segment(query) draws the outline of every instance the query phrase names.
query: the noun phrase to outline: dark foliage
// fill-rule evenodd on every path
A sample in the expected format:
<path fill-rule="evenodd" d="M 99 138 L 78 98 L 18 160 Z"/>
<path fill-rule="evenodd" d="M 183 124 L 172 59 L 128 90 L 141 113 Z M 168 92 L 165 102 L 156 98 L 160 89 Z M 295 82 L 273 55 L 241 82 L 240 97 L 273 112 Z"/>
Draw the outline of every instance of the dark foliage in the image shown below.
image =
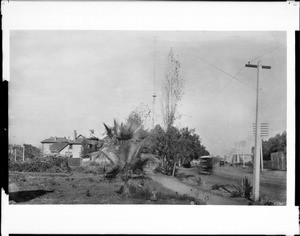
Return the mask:
<path fill-rule="evenodd" d="M 10 152 L 9 153 L 9 158 L 10 160 L 14 160 L 15 158 L 15 152 L 16 154 L 16 160 L 22 160 L 23 158 L 23 147 L 25 147 L 24 155 L 25 159 L 26 160 L 31 159 L 38 158 L 42 157 L 42 153 L 41 149 L 38 148 L 29 144 L 24 144 L 24 146 L 18 145 L 9 145 Z"/>
<path fill-rule="evenodd" d="M 158 166 L 155 170 L 156 172 L 161 173 L 167 175 L 171 175 L 169 176 L 173 175 L 174 166 L 174 162 L 172 161 L 167 161 L 163 163 L 158 165 Z M 177 176 L 178 169 L 176 167 L 175 170 L 174 176 Z"/>
<path fill-rule="evenodd" d="M 191 164 L 188 160 L 188 162 L 185 162 L 181 165 L 185 168 L 191 168 Z"/>
<path fill-rule="evenodd" d="M 252 186 L 249 179 L 245 176 L 243 180 L 238 181 L 236 185 L 233 185 L 233 186 L 235 189 L 236 190 L 232 192 L 232 197 L 243 197 L 250 200 L 251 199 L 252 187 Z"/>
<path fill-rule="evenodd" d="M 271 156 L 271 153 L 278 152 L 284 152 L 282 153 L 286 154 L 286 144 L 287 146 L 286 139 L 286 132 L 285 130 L 282 134 L 278 134 L 273 137 L 272 137 L 265 141 L 263 140 L 262 144 L 263 146 L 263 156 L 264 160 L 270 160 Z M 252 151 L 254 154 L 254 147 L 252 147 Z"/>
<path fill-rule="evenodd" d="M 195 132 L 195 130 L 187 128 L 179 129 L 171 126 L 165 131 L 160 125 L 156 125 L 154 129 L 150 131 L 150 134 L 146 141 L 145 147 L 147 145 L 149 153 L 158 155 L 165 158 L 166 161 L 171 162 L 177 162 L 180 160 L 185 163 L 204 155 L 209 155 L 209 153 L 206 149 L 205 146 L 201 145 L 200 137 Z"/>
<path fill-rule="evenodd" d="M 17 162 L 11 161 L 9 164 L 9 169 L 10 171 L 29 172 L 68 172 L 71 170 L 68 164 L 68 159 L 64 157 L 56 156 L 48 156 L 50 157 L 31 159 L 33 160 L 28 160 L 24 162 Z"/>

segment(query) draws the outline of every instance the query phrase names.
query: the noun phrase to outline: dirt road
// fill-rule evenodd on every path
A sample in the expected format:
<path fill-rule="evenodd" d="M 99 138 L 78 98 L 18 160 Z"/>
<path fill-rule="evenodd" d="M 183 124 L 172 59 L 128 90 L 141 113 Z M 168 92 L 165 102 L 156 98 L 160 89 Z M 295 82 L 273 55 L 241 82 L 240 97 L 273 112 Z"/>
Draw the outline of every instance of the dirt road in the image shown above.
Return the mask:
<path fill-rule="evenodd" d="M 228 166 L 223 167 L 215 166 L 213 174 L 207 175 L 199 174 L 199 173 L 196 167 L 185 169 L 187 168 L 179 168 L 179 173 L 183 173 L 189 175 L 193 175 L 197 177 L 201 177 L 202 181 L 208 185 L 212 185 L 217 183 L 228 184 L 236 184 L 237 181 L 247 176 L 252 183 L 252 170 L 249 168 L 238 167 Z M 260 196 L 267 199 L 281 203 L 286 203 L 286 171 L 278 171 L 266 170 L 260 174 Z"/>
<path fill-rule="evenodd" d="M 239 198 L 234 199 L 226 198 L 213 194 L 209 191 L 205 190 L 202 188 L 184 183 L 176 179 L 175 177 L 158 174 L 154 174 L 153 172 L 147 172 L 148 176 L 151 177 L 154 181 L 158 182 L 163 185 L 163 186 L 172 190 L 180 194 L 185 194 L 189 196 L 197 198 L 205 202 L 206 204 L 211 205 L 248 205 L 249 201 Z"/>

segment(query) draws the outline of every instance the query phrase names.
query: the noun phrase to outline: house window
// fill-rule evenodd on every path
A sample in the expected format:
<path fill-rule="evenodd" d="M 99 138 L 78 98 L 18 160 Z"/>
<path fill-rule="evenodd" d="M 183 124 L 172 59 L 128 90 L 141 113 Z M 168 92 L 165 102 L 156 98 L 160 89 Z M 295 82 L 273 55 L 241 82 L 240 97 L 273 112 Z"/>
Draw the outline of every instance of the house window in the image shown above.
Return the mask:
<path fill-rule="evenodd" d="M 69 150 L 72 150 L 73 146 L 72 144 L 69 144 Z"/>

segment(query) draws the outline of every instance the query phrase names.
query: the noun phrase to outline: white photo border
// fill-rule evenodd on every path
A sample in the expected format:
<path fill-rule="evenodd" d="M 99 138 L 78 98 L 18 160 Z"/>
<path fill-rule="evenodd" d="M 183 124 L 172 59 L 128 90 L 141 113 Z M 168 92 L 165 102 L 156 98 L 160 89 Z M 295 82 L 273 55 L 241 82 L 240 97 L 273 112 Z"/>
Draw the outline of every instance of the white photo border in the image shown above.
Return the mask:
<path fill-rule="evenodd" d="M 9 30 L 16 30 L 127 30 L 154 30 L 233 31 L 287 31 L 287 93 L 288 97 L 287 118 L 287 160 L 287 206 L 179 206 L 161 205 L 157 206 L 147 205 L 14 205 L 8 205 L 8 197 L 2 189 L 2 232 L 5 236 L 11 233 L 36 233 L 43 234 L 66 233 L 70 234 L 89 233 L 101 234 L 106 233 L 130 234 L 135 233 L 154 234 L 158 233 L 177 234 L 204 234 L 208 233 L 221 234 L 299 234 L 298 209 L 294 206 L 295 186 L 295 93 L 295 30 L 299 30 L 299 3 L 291 2 L 273 2 L 269 3 L 249 2 L 243 3 L 221 2 L 113 2 L 2 2 L 3 26 L 3 62 L 4 67 L 3 78 L 9 80 Z"/>

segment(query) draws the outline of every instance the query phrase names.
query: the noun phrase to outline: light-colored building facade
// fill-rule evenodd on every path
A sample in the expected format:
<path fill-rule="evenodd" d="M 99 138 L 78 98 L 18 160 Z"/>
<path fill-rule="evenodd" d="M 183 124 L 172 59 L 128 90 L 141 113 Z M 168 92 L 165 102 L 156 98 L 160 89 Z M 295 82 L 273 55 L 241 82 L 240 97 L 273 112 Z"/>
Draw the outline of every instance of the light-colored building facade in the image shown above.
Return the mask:
<path fill-rule="evenodd" d="M 79 158 L 81 156 L 82 148 L 83 150 L 82 143 L 84 139 L 85 138 L 81 135 L 77 136 L 76 130 L 75 129 L 73 140 L 69 138 L 63 137 L 51 137 L 40 142 L 42 143 L 42 147 L 43 155 L 50 155 L 57 154 L 61 155 L 75 158 Z"/>

